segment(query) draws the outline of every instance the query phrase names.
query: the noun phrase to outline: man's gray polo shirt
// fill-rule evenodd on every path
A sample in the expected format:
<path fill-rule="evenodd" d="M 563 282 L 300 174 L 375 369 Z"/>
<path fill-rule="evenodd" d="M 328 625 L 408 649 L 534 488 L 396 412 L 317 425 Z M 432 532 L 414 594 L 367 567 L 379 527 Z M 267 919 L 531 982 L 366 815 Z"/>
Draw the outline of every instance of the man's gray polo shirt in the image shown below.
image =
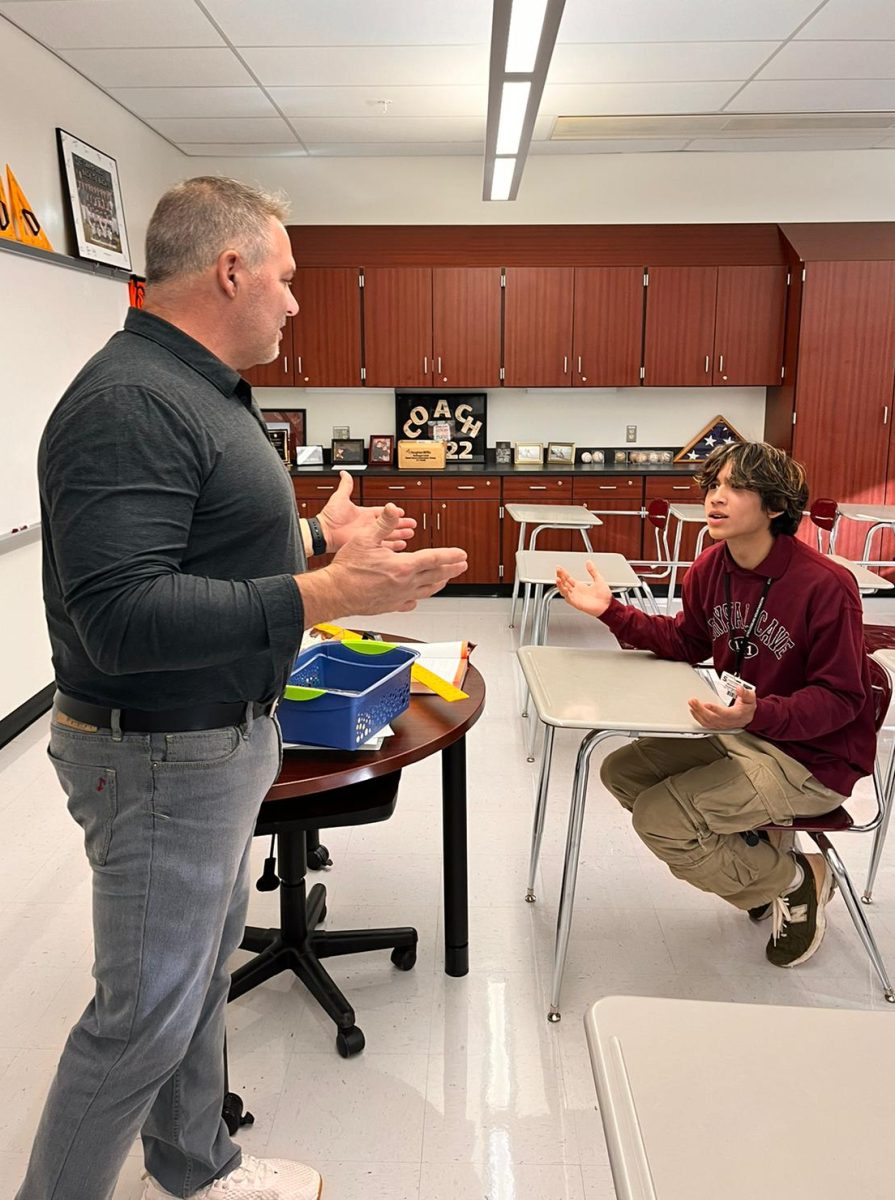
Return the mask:
<path fill-rule="evenodd" d="M 42 507 L 44 592 L 57 686 L 73 697 L 109 706 L 159 711 L 199 703 L 269 700 L 280 693 L 304 628 L 301 598 L 293 578 L 304 566 L 291 480 L 269 442 L 249 385 L 211 352 L 171 324 L 147 312 L 131 309 L 123 327 L 76 376 L 51 416 L 40 444 L 38 464 Z"/>

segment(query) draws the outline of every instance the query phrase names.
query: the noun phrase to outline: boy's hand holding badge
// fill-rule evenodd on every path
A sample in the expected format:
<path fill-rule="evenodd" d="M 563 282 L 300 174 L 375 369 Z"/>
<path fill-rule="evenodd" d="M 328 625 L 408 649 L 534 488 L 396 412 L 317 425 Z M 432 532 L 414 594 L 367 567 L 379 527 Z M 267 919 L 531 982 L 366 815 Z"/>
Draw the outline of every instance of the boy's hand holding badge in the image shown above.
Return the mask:
<path fill-rule="evenodd" d="M 720 731 L 736 730 L 746 728 L 755 715 L 757 700 L 754 685 L 729 672 L 723 672 L 720 678 L 719 689 L 727 699 L 727 705 L 704 703 L 694 698 L 688 702 L 692 718 L 703 728 Z"/>

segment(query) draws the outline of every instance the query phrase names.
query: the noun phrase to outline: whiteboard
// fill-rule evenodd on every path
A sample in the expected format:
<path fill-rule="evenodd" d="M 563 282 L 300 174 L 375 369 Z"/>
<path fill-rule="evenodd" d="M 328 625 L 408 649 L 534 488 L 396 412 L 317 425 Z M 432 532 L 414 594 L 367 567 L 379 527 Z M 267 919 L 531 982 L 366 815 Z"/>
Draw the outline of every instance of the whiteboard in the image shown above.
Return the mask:
<path fill-rule="evenodd" d="M 54 261 L 0 251 L 0 537 L 16 528 L 37 523 L 40 514 L 36 462 L 38 446 L 46 421 L 64 391 L 82 366 L 122 325 L 128 306 L 128 287 L 126 281 L 64 268 Z"/>

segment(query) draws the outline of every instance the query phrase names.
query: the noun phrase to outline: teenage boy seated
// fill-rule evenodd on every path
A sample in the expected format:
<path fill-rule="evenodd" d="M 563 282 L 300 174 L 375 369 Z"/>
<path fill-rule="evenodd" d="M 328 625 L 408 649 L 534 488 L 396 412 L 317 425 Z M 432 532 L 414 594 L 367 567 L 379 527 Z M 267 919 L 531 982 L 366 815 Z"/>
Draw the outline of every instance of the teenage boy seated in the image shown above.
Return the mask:
<path fill-rule="evenodd" d="M 704 492 L 708 533 L 714 542 L 689 569 L 683 587 L 683 611 L 673 617 L 652 617 L 615 599 L 599 573 L 588 563 L 592 583 L 576 583 L 563 569 L 557 572 L 558 589 L 569 604 L 602 620 L 619 640 L 663 658 L 698 663 L 711 655 L 717 673 L 730 672 L 731 704 L 689 701 L 692 718 L 715 736 L 692 739 L 644 737 L 607 756 L 600 773 L 604 784 L 631 813 L 636 833 L 678 878 L 722 898 L 757 920 L 774 916 L 766 956 L 776 966 L 791 967 L 810 959 L 822 941 L 834 877 L 822 855 L 787 851 L 779 842 L 740 835 L 763 825 L 827 813 L 840 805 L 859 779 L 873 771 L 876 736 L 859 592 L 851 574 L 794 537 L 809 497 L 803 467 L 764 442 L 720 446 L 707 458 L 697 479 Z"/>

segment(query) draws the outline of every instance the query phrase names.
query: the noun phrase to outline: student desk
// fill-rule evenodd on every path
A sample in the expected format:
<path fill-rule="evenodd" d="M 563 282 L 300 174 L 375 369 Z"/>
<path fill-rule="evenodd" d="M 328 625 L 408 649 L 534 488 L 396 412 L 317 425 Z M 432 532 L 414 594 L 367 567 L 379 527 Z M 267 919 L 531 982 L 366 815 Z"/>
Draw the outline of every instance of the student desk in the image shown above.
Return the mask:
<path fill-rule="evenodd" d="M 505 504 L 505 513 L 519 524 L 517 552 L 527 549 L 535 551 L 538 534 L 544 529 L 563 530 L 579 530 L 587 552 L 593 552 L 587 530 L 602 526 L 602 520 L 582 505 L 566 504 L 538 504 L 514 503 Z M 520 581 L 517 575 L 514 584 L 509 628 L 513 628 Z M 528 524 L 534 525 L 526 548 L 525 533 Z M 524 635 L 525 615 L 523 612 L 523 621 L 520 638 Z"/>
<path fill-rule="evenodd" d="M 875 590 L 888 590 L 893 588 L 893 583 L 867 568 L 863 565 L 836 554 L 829 554 L 830 559 L 847 569 L 854 577 L 860 591 Z"/>
<path fill-rule="evenodd" d="M 553 1022 L 560 1020 L 559 1000 L 570 932 L 591 754 L 599 743 L 609 737 L 637 738 L 642 736 L 701 737 L 714 735 L 691 719 L 687 701 L 693 697 L 718 704 L 718 693 L 687 663 L 662 660 L 645 651 L 586 650 L 547 646 L 521 646 L 516 652 L 538 716 L 544 724 L 544 744 L 532 838 L 527 901 L 535 901 L 533 887 L 544 823 L 555 728 L 586 731 L 577 755 L 568 827 L 558 920 L 551 997 L 548 1019 Z"/>
<path fill-rule="evenodd" d="M 345 752 L 323 748 L 311 751 L 286 752 L 280 774 L 265 798 L 264 805 L 338 788 L 396 771 L 440 751 L 442 758 L 442 814 L 444 871 L 445 973 L 458 977 L 468 973 L 467 807 L 465 734 L 476 722 L 484 709 L 485 687 L 481 674 L 469 663 L 463 689 L 470 699 L 449 703 L 433 695 L 411 695 L 410 708 L 393 722 L 394 736 L 386 738 L 380 751 Z"/>
<path fill-rule="evenodd" d="M 866 505 L 845 503 L 838 506 L 830 538 L 830 550 L 834 552 L 839 523 L 842 518 L 871 525 L 866 534 L 861 563 L 866 566 L 895 566 L 891 560 L 870 560 L 870 553 L 874 535 L 882 529 L 895 530 L 895 505 Z"/>
<path fill-rule="evenodd" d="M 584 1022 L 616 1193 L 619 1200 L 749 1200 L 791 1197 L 795 1200 L 882 1200 L 895 1192 L 891 1146 L 890 1080 L 895 1076 L 895 1046 L 889 1013 L 613 996 L 601 999 L 588 1010 Z"/>

